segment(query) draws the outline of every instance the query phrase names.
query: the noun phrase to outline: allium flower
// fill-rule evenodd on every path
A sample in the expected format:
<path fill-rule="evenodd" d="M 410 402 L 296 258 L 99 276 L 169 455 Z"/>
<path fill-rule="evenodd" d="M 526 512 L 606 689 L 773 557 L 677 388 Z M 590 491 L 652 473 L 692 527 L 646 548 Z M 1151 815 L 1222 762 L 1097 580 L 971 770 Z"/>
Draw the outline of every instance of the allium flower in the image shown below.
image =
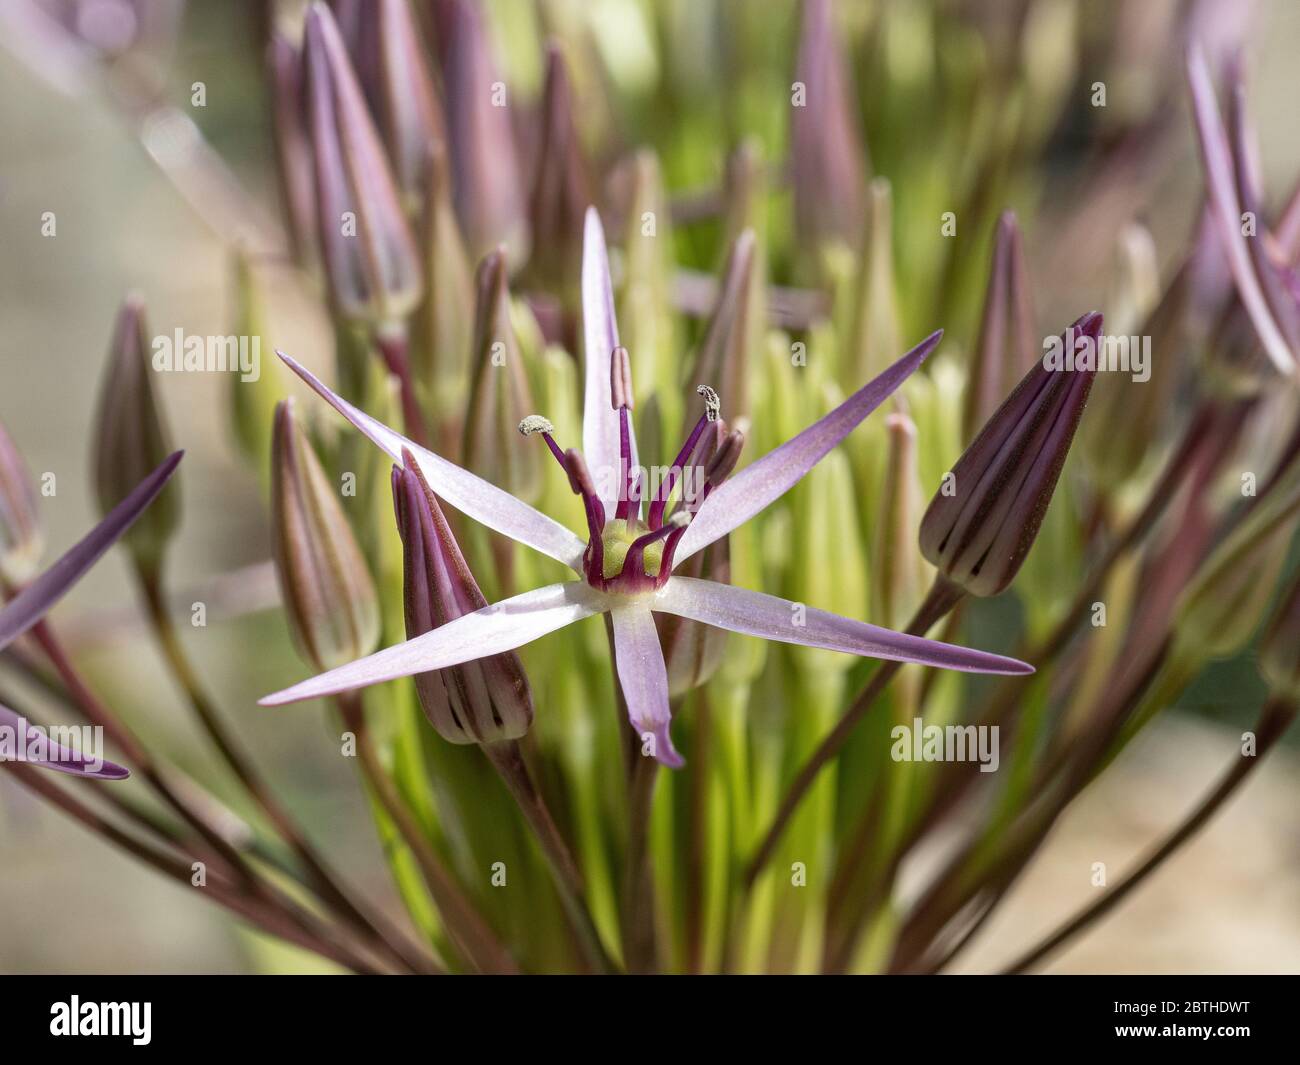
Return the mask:
<path fill-rule="evenodd" d="M 45 571 L 24 587 L 0 612 L 0 651 L 38 623 L 51 608 L 132 525 L 157 497 L 179 464 L 182 452 L 173 454 L 132 489 L 92 530 Z M 106 779 L 122 779 L 129 775 L 127 770 L 106 760 L 96 765 L 81 754 L 54 744 L 45 754 L 45 758 L 27 763 L 76 775 Z M 8 708 L 0 706 L 0 726 L 11 728 L 23 727 L 21 718 Z"/>
<path fill-rule="evenodd" d="M 675 768 L 683 762 L 671 744 L 668 676 L 652 613 L 663 612 L 737 632 L 783 642 L 971 672 L 1024 673 L 1033 669 L 1013 659 L 902 634 L 756 591 L 673 574 L 673 568 L 758 514 L 795 484 L 915 370 L 941 339 L 937 331 L 823 418 L 729 479 L 741 442 L 732 435 L 714 450 L 706 468 L 684 468 L 719 409 L 713 390 L 701 387 L 706 407 L 643 518 L 644 477 L 638 473 L 629 360 L 619 342 L 602 228 L 593 208 L 584 223 L 583 300 L 587 366 L 582 452 L 561 449 L 546 418 L 528 417 L 519 428 L 527 435 L 539 432 L 586 505 L 587 542 L 513 496 L 415 444 L 349 404 L 291 358 L 280 356 L 314 389 L 370 439 L 400 463 L 409 450 L 431 491 L 470 517 L 571 567 L 582 578 L 536 589 L 468 613 L 422 635 L 264 698 L 263 705 L 279 705 L 448 667 L 514 649 L 586 617 L 610 614 L 617 673 L 633 727 L 641 734 L 644 752 Z"/>

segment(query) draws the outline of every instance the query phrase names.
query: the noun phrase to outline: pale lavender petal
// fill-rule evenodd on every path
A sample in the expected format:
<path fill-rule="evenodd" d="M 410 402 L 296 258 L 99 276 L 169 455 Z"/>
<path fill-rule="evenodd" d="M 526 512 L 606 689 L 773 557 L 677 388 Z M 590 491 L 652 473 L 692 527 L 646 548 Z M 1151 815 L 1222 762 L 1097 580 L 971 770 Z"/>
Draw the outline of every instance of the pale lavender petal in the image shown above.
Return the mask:
<path fill-rule="evenodd" d="M 931 335 L 824 417 L 723 483 L 711 493 L 683 536 L 674 556 L 678 564 L 752 518 L 781 496 L 795 484 L 906 379 L 932 351 L 943 335 L 940 329 Z"/>
<path fill-rule="evenodd" d="M 344 400 L 295 360 L 278 350 L 279 357 L 314 390 L 368 438 L 401 465 L 403 448 L 412 451 L 431 489 L 444 501 L 480 523 L 563 563 L 580 572 L 585 543 L 570 530 L 514 496 L 413 442 Z"/>
<path fill-rule="evenodd" d="M 1200 48 L 1193 48 L 1188 57 L 1188 72 L 1199 144 L 1206 171 L 1210 205 L 1218 225 L 1218 233 L 1242 302 L 1246 309 L 1267 355 L 1281 373 L 1290 375 L 1295 367 L 1295 358 L 1278 326 L 1256 275 L 1246 237 L 1242 232 L 1242 209 L 1237 193 L 1232 155 L 1217 103 L 1208 68 Z"/>
<path fill-rule="evenodd" d="M 1025 674 L 1034 672 L 1033 667 L 1016 659 L 904 634 L 762 593 L 706 580 L 674 576 L 662 587 L 651 604 L 653 609 L 740 633 L 778 641 L 882 659 L 923 664 L 957 671 L 1002 674 Z"/>
<path fill-rule="evenodd" d="M 672 768 L 680 768 L 685 762 L 672 745 L 669 730 L 671 720 L 667 671 L 656 627 L 650 610 L 640 603 L 615 608 L 611 611 L 617 673 L 632 726 L 642 736 L 648 733 L 654 737 L 654 753 L 657 760 Z"/>
<path fill-rule="evenodd" d="M 422 635 L 327 672 L 259 700 L 262 706 L 275 706 L 338 693 L 428 671 L 444 668 L 514 649 L 579 620 L 607 610 L 609 598 L 581 582 L 564 582 L 529 591 L 460 617 Z"/>
<path fill-rule="evenodd" d="M 614 515 L 622 485 L 619 414 L 613 409 L 610 384 L 612 352 L 620 345 L 604 232 L 596 208 L 590 207 L 586 211 L 581 281 L 584 336 L 585 387 L 583 433 L 583 452 L 607 515 Z M 637 464 L 636 439 L 631 435 L 631 462 Z"/>
<path fill-rule="evenodd" d="M 129 528 L 160 492 L 179 464 L 183 451 L 173 454 L 143 480 L 82 539 L 10 601 L 0 612 L 0 649 L 5 647 L 39 621 L 68 590 Z"/>
<path fill-rule="evenodd" d="M 49 743 L 47 734 L 26 723 L 25 719 L 7 707 L 0 705 L 0 762 L 7 760 L 12 751 L 15 761 L 83 777 L 105 780 L 120 780 L 129 777 L 129 770 L 104 759 L 91 759 L 86 751 L 77 751 L 56 743 Z M 44 748 L 39 757 L 29 759 L 24 756 L 28 746 L 19 734 L 25 732 L 30 741 L 40 736 Z"/>

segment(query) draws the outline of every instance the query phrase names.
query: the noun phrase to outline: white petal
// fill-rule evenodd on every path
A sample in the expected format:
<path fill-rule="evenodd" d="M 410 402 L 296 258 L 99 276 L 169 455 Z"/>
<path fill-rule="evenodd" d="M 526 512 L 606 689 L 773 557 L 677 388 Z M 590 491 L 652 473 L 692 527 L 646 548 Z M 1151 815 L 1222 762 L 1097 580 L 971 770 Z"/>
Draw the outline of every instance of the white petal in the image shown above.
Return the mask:
<path fill-rule="evenodd" d="M 654 737 L 654 753 L 659 762 L 677 769 L 685 763 L 673 746 L 669 734 L 670 712 L 667 670 L 652 613 L 644 603 L 634 603 L 611 610 L 617 672 L 632 727 L 643 736 L 648 733 Z"/>
<path fill-rule="evenodd" d="M 401 465 L 403 449 L 411 450 L 430 487 L 442 500 L 483 525 L 537 550 L 581 572 L 585 542 L 567 528 L 505 491 L 413 442 L 352 405 L 332 391 L 309 371 L 283 352 L 277 352 L 281 359 L 311 387 L 369 439 Z"/>
<path fill-rule="evenodd" d="M 673 576 L 657 594 L 652 608 L 732 631 L 768 639 L 882 659 L 917 663 L 959 671 L 1004 674 L 1033 673 L 1032 667 L 1011 658 L 897 632 L 762 593 L 706 580 Z"/>
<path fill-rule="evenodd" d="M 620 416 L 612 407 L 610 381 L 612 352 L 620 344 L 604 232 L 595 207 L 589 207 L 586 213 L 581 281 L 584 336 L 585 382 L 583 434 L 583 453 L 608 516 L 612 518 L 621 492 Z M 631 460 L 634 467 L 638 461 L 634 431 L 631 435 Z"/>
<path fill-rule="evenodd" d="M 259 700 L 261 705 L 279 705 L 333 694 L 454 665 L 517 648 L 548 633 L 607 609 L 609 598 L 582 583 L 570 581 L 536 589 L 490 605 L 452 621 L 425 634 L 327 672 Z"/>
<path fill-rule="evenodd" d="M 790 489 L 797 482 L 887 397 L 920 365 L 941 339 L 943 331 L 936 331 L 832 411 L 719 486 L 702 506 L 680 541 L 675 554 L 676 564 L 724 536 L 760 512 Z"/>

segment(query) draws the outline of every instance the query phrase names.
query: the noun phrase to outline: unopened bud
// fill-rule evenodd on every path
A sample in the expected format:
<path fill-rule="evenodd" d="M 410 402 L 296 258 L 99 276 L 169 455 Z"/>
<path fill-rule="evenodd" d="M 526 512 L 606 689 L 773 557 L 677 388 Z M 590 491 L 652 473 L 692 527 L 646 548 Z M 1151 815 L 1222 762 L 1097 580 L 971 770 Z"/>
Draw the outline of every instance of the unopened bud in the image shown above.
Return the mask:
<path fill-rule="evenodd" d="M 394 467 L 392 480 L 398 527 L 404 550 L 404 596 L 407 637 L 413 638 L 488 605 L 468 567 L 437 500 L 408 454 L 404 468 Z M 442 737 L 455 744 L 485 744 L 516 739 L 528 732 L 534 718 L 531 690 L 520 659 L 513 651 L 414 676 L 418 694 L 427 718 Z"/>
<path fill-rule="evenodd" d="M 305 660 L 320 670 L 331 669 L 369 654 L 378 642 L 380 625 L 378 605 L 369 570 L 353 535 L 337 494 L 296 418 L 292 400 L 285 400 L 276 408 L 271 452 L 272 528 L 273 555 L 282 597 L 295 644 Z"/>
<path fill-rule="evenodd" d="M 987 422 L 953 468 L 928 507 L 920 528 L 921 551 L 940 573 L 972 595 L 995 596 L 1011 583 L 1033 544 L 1054 491 L 1094 379 L 1103 316 L 1093 312 L 1080 318 L 1062 336 L 1060 353 L 1064 361 L 1058 366 L 1050 354 L 1039 360 Z M 1091 349 L 1092 359 L 1069 368 L 1076 353 L 1081 357 Z"/>
<path fill-rule="evenodd" d="M 156 400 L 150 350 L 141 301 L 133 297 L 124 302 L 117 317 L 100 395 L 95 434 L 96 489 L 102 514 L 107 514 L 173 452 L 169 434 Z M 174 477 L 123 538 L 139 565 L 153 570 L 160 564 L 166 545 L 179 522 L 179 490 Z"/>

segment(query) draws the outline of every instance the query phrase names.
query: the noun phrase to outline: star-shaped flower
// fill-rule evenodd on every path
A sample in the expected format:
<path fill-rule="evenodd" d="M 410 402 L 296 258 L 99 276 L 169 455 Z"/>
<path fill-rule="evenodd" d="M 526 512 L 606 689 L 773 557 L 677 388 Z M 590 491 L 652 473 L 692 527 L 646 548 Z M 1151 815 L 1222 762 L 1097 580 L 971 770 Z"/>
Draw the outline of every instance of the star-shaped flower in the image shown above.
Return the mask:
<path fill-rule="evenodd" d="M 717 419 L 718 397 L 702 387 L 706 408 L 643 518 L 644 477 L 640 476 L 630 414 L 632 402 L 627 351 L 620 348 L 602 226 L 593 208 L 586 215 L 582 277 L 586 369 L 582 452 L 561 450 L 546 419 L 535 415 L 519 425 L 525 435 L 540 433 L 584 501 L 588 526 L 586 540 L 508 493 L 414 443 L 343 400 L 297 362 L 280 352 L 281 358 L 340 413 L 399 464 L 409 451 L 432 492 L 467 516 L 571 567 L 580 578 L 528 591 L 464 615 L 414 638 L 261 699 L 262 705 L 279 705 L 445 668 L 514 649 L 586 617 L 607 613 L 611 616 L 616 669 L 632 725 L 642 735 L 646 750 L 668 766 L 683 764 L 669 737 L 669 679 L 652 614 L 663 612 L 732 631 L 783 642 L 970 672 L 1029 673 L 1033 668 L 1014 659 L 903 634 L 757 591 L 672 574 L 674 566 L 725 536 L 782 496 L 909 376 L 938 343 L 942 332 L 934 333 L 830 413 L 731 478 L 741 440 L 735 432 L 719 438 L 706 430 Z"/>

